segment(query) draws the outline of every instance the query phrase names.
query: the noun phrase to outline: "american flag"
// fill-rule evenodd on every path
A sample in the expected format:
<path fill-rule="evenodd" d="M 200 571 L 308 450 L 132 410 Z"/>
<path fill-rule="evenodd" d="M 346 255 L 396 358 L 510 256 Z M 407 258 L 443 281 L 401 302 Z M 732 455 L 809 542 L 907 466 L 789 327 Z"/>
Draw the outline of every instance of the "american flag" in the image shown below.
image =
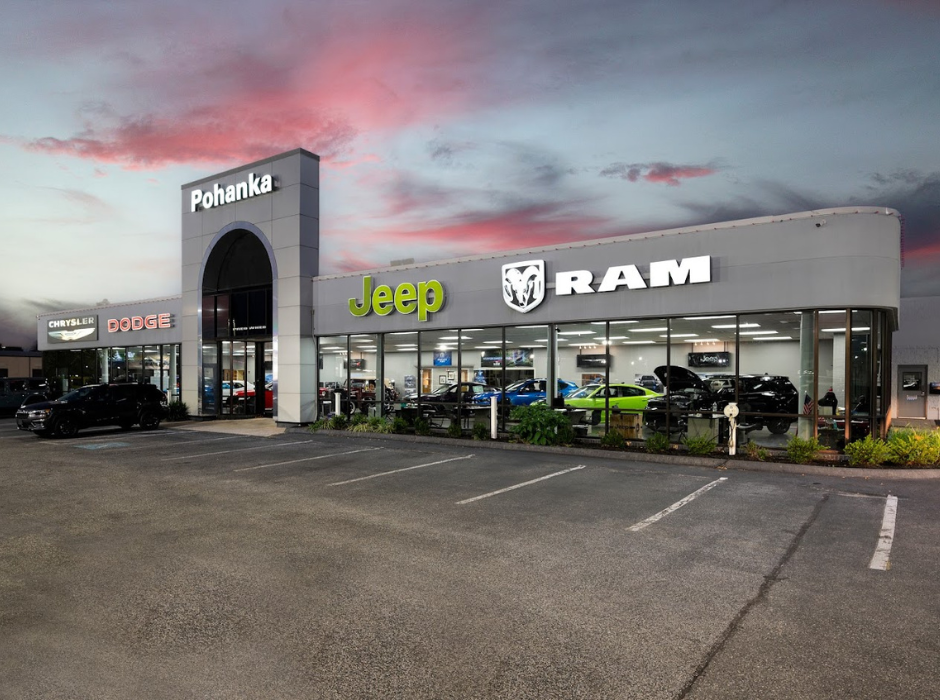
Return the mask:
<path fill-rule="evenodd" d="M 811 415 L 813 412 L 815 404 L 814 400 L 807 394 L 806 394 L 804 399 L 803 412 L 804 415 Z"/>

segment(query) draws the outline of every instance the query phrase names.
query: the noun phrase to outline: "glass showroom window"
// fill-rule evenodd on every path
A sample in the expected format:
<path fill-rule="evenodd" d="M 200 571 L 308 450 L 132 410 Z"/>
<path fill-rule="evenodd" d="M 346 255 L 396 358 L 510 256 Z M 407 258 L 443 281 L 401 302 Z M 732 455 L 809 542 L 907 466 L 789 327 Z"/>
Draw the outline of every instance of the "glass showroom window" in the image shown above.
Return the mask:
<path fill-rule="evenodd" d="M 708 316 L 674 318 L 669 321 L 669 333 L 651 333 L 659 339 L 670 343 L 668 383 L 669 387 L 670 427 L 680 434 L 684 433 L 690 437 L 710 439 L 717 445 L 727 440 L 724 416 L 722 412 L 724 404 L 734 399 L 736 319 L 734 315 L 712 315 Z"/>
<path fill-rule="evenodd" d="M 124 382 L 128 381 L 127 377 L 126 348 L 120 347 L 109 348 L 110 372 L 112 382 Z"/>
<path fill-rule="evenodd" d="M 221 391 L 221 383 L 219 361 L 218 346 L 217 342 L 209 342 L 202 345 L 203 382 L 201 396 L 202 405 L 201 414 L 206 415 L 215 415 Z"/>
<path fill-rule="evenodd" d="M 555 388 L 554 392 L 549 383 L 553 378 L 549 371 L 550 351 L 550 342 L 549 327 L 545 325 L 507 327 L 505 331 L 505 347 L 503 359 L 505 390 L 502 397 L 503 414 L 507 416 L 513 407 L 529 405 L 544 401 L 551 405 L 553 397 L 567 392 L 560 392 L 558 387 L 560 383 L 555 377 Z M 577 387 L 573 382 L 564 382 L 565 387 Z"/>
<path fill-rule="evenodd" d="M 665 390 L 656 373 L 657 368 L 665 369 L 669 362 L 667 338 L 663 337 L 667 332 L 668 324 L 666 319 L 655 318 L 639 320 L 623 319 L 610 321 L 607 333 L 607 338 L 610 357 L 610 374 L 612 384 L 627 385 L 618 392 L 637 394 L 636 398 L 613 402 L 620 403 L 622 419 L 624 410 L 642 416 L 641 420 L 647 435 L 652 431 L 665 431 L 667 424 L 667 398 L 662 395 Z M 624 427 L 622 420 L 620 428 L 624 431 L 625 437 L 632 437 L 629 424 Z M 639 389 L 644 389 L 643 394 L 639 395 Z"/>
<path fill-rule="evenodd" d="M 379 415 L 381 403 L 381 368 L 378 361 L 378 337 L 373 334 L 356 334 L 349 336 L 348 375 L 348 383 L 344 386 L 350 402 L 351 413 L 360 413 L 370 416 Z"/>
<path fill-rule="evenodd" d="M 501 423 L 503 423 L 511 405 L 507 397 L 500 392 L 506 385 L 511 383 L 507 376 L 503 346 L 504 328 L 472 328 L 461 330 L 461 376 L 465 376 L 473 385 L 471 389 L 471 410 L 466 413 L 468 417 L 472 416 L 476 419 L 489 421 L 490 399 L 495 396 L 500 404 Z"/>
<path fill-rule="evenodd" d="M 385 404 L 391 415 L 403 415 L 403 407 L 409 402 L 416 402 L 419 372 L 418 351 L 418 331 L 413 331 L 388 333 L 384 335 L 383 381 L 387 395 Z M 415 415 L 411 415 L 412 421 Z"/>
<path fill-rule="evenodd" d="M 746 434 L 746 439 L 761 445 L 781 447 L 800 430 L 807 438 L 813 435 L 812 414 L 815 338 L 812 313 L 777 312 L 759 315 L 743 315 L 739 317 L 738 333 L 739 337 L 738 380 L 735 387 L 736 398 L 740 411 L 738 424 Z"/>
<path fill-rule="evenodd" d="M 95 355 L 96 375 L 100 383 L 109 383 L 110 379 L 110 371 L 108 359 L 108 348 L 99 348 L 94 351 Z"/>
<path fill-rule="evenodd" d="M 421 372 L 421 394 L 418 401 L 420 415 L 434 427 L 447 427 L 457 414 L 459 404 L 462 404 L 462 387 L 458 378 L 459 360 L 459 332 L 455 329 L 434 331 L 422 331 L 419 336 Z"/>
<path fill-rule="evenodd" d="M 590 436 L 599 437 L 605 433 L 608 407 L 607 395 L 608 373 L 611 358 L 607 350 L 606 322 L 561 324 L 556 326 L 554 336 L 557 379 L 577 385 L 580 390 L 569 393 L 564 399 L 564 404 L 570 411 L 569 415 L 573 424 Z"/>
<path fill-rule="evenodd" d="M 848 375 L 849 384 L 848 395 L 851 407 L 849 441 L 860 439 L 871 433 L 873 396 L 875 387 L 874 378 L 874 349 L 873 312 L 869 310 L 855 310 L 851 311 L 850 339 L 847 360 L 850 369 Z"/>
<path fill-rule="evenodd" d="M 162 346 L 161 367 L 166 369 L 161 369 L 161 374 L 165 376 L 166 383 L 160 387 L 167 392 L 168 396 L 171 401 L 178 401 L 180 397 L 180 344 Z"/>
<path fill-rule="evenodd" d="M 320 414 L 324 416 L 336 413 L 349 415 L 350 407 L 347 398 L 343 392 L 347 382 L 348 337 L 344 335 L 319 337 L 317 345 L 318 349 L 318 404 Z M 337 412 L 337 397 L 340 401 Z"/>

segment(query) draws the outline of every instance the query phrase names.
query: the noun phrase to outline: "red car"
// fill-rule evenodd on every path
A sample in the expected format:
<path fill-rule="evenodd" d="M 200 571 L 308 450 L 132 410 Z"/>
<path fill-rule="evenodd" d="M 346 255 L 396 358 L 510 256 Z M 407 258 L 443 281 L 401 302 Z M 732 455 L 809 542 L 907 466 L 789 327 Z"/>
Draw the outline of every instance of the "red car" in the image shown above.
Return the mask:
<path fill-rule="evenodd" d="M 250 389 L 240 388 L 235 391 L 233 395 L 234 401 L 238 404 L 242 404 L 246 401 L 246 397 L 250 400 L 256 396 L 256 392 L 254 388 Z M 264 390 L 264 406 L 265 410 L 273 410 L 273 382 L 265 383 Z"/>

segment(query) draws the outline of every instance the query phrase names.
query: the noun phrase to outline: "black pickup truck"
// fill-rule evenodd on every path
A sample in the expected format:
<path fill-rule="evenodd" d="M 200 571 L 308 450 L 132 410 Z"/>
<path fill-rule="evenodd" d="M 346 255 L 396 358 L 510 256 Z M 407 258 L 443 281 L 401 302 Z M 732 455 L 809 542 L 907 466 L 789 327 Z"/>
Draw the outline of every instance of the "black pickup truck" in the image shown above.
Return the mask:
<path fill-rule="evenodd" d="M 90 427 L 115 425 L 127 430 L 135 424 L 146 430 L 157 428 L 167 414 L 167 400 L 165 394 L 153 385 L 125 383 L 88 385 L 67 393 L 57 400 L 40 402 L 21 407 L 16 414 L 17 429 L 31 431 L 41 436 L 72 437 L 81 429 Z"/>

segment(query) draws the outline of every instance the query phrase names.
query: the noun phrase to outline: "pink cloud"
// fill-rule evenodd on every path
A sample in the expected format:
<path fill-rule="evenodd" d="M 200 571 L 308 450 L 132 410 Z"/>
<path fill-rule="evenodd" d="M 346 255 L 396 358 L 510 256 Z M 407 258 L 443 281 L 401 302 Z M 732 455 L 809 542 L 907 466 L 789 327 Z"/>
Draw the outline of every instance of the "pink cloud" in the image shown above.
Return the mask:
<path fill-rule="evenodd" d="M 560 211 L 561 205 L 549 203 L 489 216 L 485 215 L 466 216 L 462 220 L 421 228 L 409 228 L 391 226 L 366 232 L 349 233 L 348 240 L 354 241 L 356 251 L 370 250 L 382 246 L 400 246 L 404 249 L 431 248 L 436 258 L 483 254 L 505 250 L 546 246 L 580 240 L 633 233 L 639 230 L 611 229 L 611 220 L 597 216 L 566 214 Z M 344 248 L 332 255 L 328 265 L 340 271 L 352 271 L 387 265 L 388 259 L 380 252 L 373 258 Z M 332 231 L 336 239 L 347 239 L 341 231 Z"/>
<path fill-rule="evenodd" d="M 617 177 L 633 182 L 643 179 L 649 182 L 666 184 L 670 186 L 677 186 L 681 184 L 681 180 L 712 175 L 718 172 L 718 168 L 710 165 L 678 165 L 661 162 L 635 164 L 615 163 L 602 170 L 600 174 L 606 177 Z"/>
<path fill-rule="evenodd" d="M 371 24 L 341 31 L 343 23 L 362 24 L 356 20 L 339 18 L 334 31 L 323 30 L 321 18 L 286 15 L 283 21 L 298 25 L 278 28 L 283 45 L 267 46 L 263 57 L 233 40 L 220 45 L 206 40 L 206 55 L 164 53 L 155 62 L 123 61 L 115 99 L 137 100 L 143 89 L 150 104 L 164 105 L 158 110 L 100 108 L 93 118 L 79 113 L 84 128 L 72 135 L 13 140 L 26 150 L 82 158 L 132 169 L 156 168 L 176 164 L 213 164 L 251 161 L 302 145 L 343 167 L 353 160 L 352 143 L 360 132 L 400 129 L 418 123 L 431 123 L 445 115 L 463 112 L 471 100 L 471 82 L 449 77 L 462 74 L 461 65 L 473 65 L 473 42 L 463 18 L 454 15 L 436 19 L 410 15 L 390 21 L 370 17 Z"/>

